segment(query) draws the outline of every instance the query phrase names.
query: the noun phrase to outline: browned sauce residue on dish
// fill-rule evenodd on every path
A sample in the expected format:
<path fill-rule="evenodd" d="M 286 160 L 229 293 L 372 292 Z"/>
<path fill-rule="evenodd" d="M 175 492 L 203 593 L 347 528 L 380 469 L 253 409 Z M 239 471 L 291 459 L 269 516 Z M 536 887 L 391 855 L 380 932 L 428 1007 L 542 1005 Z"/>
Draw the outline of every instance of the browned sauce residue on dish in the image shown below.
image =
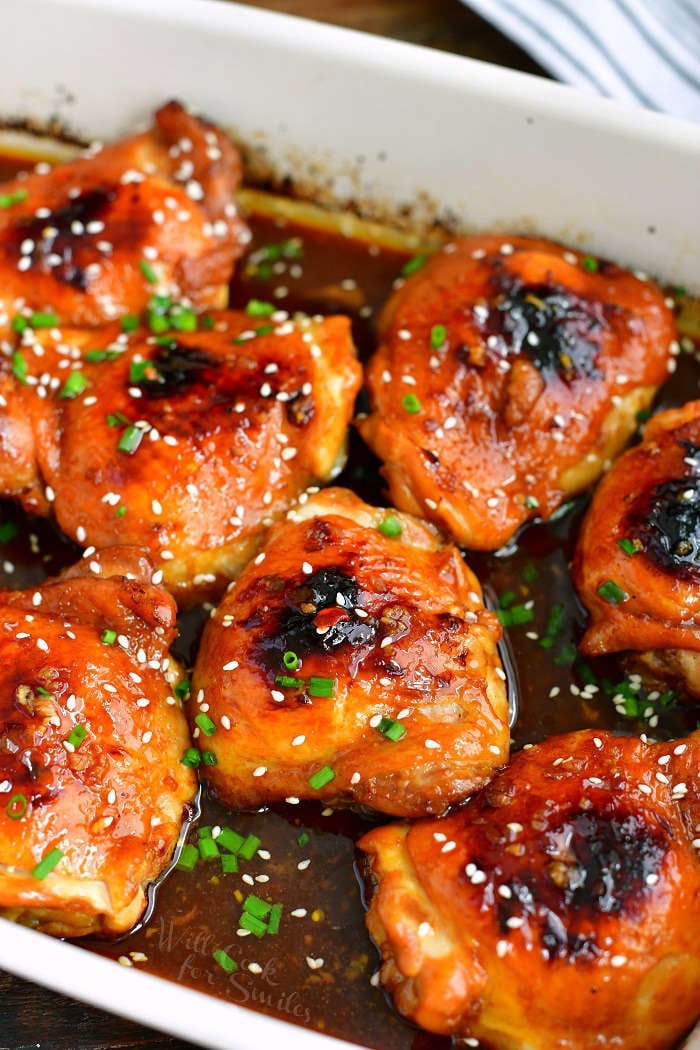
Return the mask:
<path fill-rule="evenodd" d="M 200 827 L 226 826 L 260 839 L 259 851 L 249 861 L 241 860 L 238 873 L 222 874 L 217 860 L 199 863 L 193 872 L 176 871 L 159 887 L 150 921 L 119 943 L 93 942 L 83 945 L 108 957 L 131 956 L 137 967 L 236 1003 L 381 1050 L 442 1050 L 450 1041 L 419 1032 L 392 1012 L 380 990 L 369 983 L 379 960 L 365 930 L 360 892 L 354 869 L 354 841 L 369 828 L 368 818 L 349 812 L 329 812 L 311 804 L 283 806 L 263 813 L 233 814 L 204 797 Z M 510 553 L 467 555 L 491 602 L 521 607 L 532 603 L 532 621 L 508 629 L 520 707 L 513 734 L 515 748 L 556 733 L 589 726 L 669 738 L 694 729 L 697 712 L 668 698 L 643 703 L 627 700 L 628 714 L 617 713 L 609 689 L 625 680 L 623 664 L 613 659 L 586 665 L 577 660 L 574 647 L 586 620 L 570 582 L 568 564 L 586 501 L 583 497 L 547 525 L 528 526 Z M 272 302 L 289 312 L 349 313 L 363 359 L 373 346 L 373 320 L 408 256 L 338 236 L 253 217 L 250 223 L 255 236 L 231 289 L 231 306 L 243 306 L 251 298 Z M 81 553 L 43 521 L 26 520 L 13 504 L 0 503 L 0 524 L 17 523 L 18 535 L 0 544 L 1 586 L 26 587 L 76 559 Z M 347 468 L 337 481 L 374 503 L 385 503 L 377 462 L 354 434 Z M 278 935 L 238 935 L 243 900 L 250 894 L 284 906 Z M 681 354 L 677 371 L 662 390 L 660 405 L 678 404 L 697 383 L 697 364 L 692 354 Z M 177 652 L 191 665 L 206 610 L 182 615 Z M 237 971 L 227 975 L 212 956 L 221 948 L 237 963 Z M 19 165 L 0 160 L 0 177 L 12 173 Z M 595 678 L 599 691 L 584 690 Z M 197 841 L 197 829 L 190 829 L 189 841 Z"/>

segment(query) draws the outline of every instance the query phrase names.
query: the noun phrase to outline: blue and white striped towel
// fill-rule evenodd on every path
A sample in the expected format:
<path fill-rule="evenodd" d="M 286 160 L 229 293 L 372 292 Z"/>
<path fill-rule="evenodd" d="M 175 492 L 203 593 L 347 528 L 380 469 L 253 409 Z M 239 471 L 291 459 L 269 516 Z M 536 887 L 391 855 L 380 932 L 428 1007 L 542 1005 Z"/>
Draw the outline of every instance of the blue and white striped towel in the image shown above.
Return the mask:
<path fill-rule="evenodd" d="M 546 69 L 559 79 L 592 93 L 599 93 L 700 122 L 700 0 L 465 0 L 467 4 L 518 43 Z"/>

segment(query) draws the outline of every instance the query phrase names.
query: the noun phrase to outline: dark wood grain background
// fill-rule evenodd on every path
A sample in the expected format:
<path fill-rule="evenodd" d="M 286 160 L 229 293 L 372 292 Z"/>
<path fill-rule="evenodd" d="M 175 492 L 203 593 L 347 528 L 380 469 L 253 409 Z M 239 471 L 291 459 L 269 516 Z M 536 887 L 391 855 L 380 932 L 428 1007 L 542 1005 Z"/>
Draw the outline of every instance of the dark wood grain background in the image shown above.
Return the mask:
<path fill-rule="evenodd" d="M 250 6 L 266 8 L 391 37 L 534 73 L 542 73 L 539 67 L 521 50 L 457 0 L 249 0 Z M 89 1007 L 0 971 L 0 1050 L 155 1050 L 193 1050 L 192 1044 L 169 1037 Z"/>

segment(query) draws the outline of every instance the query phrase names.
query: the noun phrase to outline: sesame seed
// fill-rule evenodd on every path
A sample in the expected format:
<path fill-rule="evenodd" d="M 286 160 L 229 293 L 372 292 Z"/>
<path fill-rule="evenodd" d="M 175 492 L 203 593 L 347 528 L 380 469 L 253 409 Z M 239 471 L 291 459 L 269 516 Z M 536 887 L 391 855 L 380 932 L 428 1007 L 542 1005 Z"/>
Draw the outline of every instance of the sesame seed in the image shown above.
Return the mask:
<path fill-rule="evenodd" d="M 267 773 L 267 767 L 263 766 L 259 766 L 254 770 L 252 775 L 257 778 L 263 776 Z"/>
<path fill-rule="evenodd" d="M 433 932 L 432 926 L 426 921 L 422 921 L 419 925 L 417 929 L 417 933 L 419 937 L 425 937 L 431 935 Z"/>
<path fill-rule="evenodd" d="M 611 958 L 610 962 L 613 967 L 618 968 L 623 966 L 628 962 L 627 957 L 623 955 L 616 955 Z"/>

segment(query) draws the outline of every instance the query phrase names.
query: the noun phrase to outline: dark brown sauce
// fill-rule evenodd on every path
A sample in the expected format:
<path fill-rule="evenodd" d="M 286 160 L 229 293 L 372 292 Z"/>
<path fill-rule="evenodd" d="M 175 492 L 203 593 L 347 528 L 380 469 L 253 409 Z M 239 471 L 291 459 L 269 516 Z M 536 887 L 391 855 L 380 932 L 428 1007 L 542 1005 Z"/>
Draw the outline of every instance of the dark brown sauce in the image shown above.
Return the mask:
<path fill-rule="evenodd" d="M 234 827 L 241 835 L 255 834 L 270 857 L 241 862 L 238 874 L 222 874 L 216 861 L 200 862 L 193 872 L 174 871 L 159 888 L 150 921 L 118 943 L 79 942 L 112 959 L 138 952 L 136 966 L 229 1001 L 382 1050 L 443 1050 L 451 1041 L 422 1033 L 398 1017 L 370 981 L 379 959 L 365 930 L 354 842 L 369 826 L 369 818 L 350 812 L 330 812 L 312 804 L 290 805 L 260 813 L 233 814 L 204 796 L 200 825 Z M 558 732 L 593 726 L 630 734 L 644 731 L 661 738 L 679 737 L 695 727 L 697 712 L 685 705 L 637 704 L 647 717 L 619 715 L 604 688 L 593 694 L 581 693 L 590 677 L 616 685 L 625 678 L 623 665 L 613 658 L 590 666 L 580 663 L 574 650 L 586 618 L 570 583 L 568 566 L 586 501 L 584 497 L 549 524 L 527 526 L 508 553 L 467 555 L 493 603 L 510 591 L 516 604 L 533 601 L 534 621 L 508 631 L 520 703 L 512 737 L 515 749 Z M 373 346 L 373 319 L 407 257 L 399 252 L 373 248 L 338 235 L 311 231 L 265 218 L 251 221 L 254 237 L 248 257 L 262 247 L 299 237 L 303 257 L 282 259 L 251 274 L 242 260 L 231 291 L 231 305 L 239 306 L 254 298 L 275 302 L 282 310 L 350 314 L 357 345 L 365 358 Z M 16 522 L 18 535 L 0 546 L 0 585 L 28 587 L 78 558 L 81 551 L 58 536 L 49 523 L 25 519 L 13 504 L 0 503 L 0 523 Z M 377 461 L 353 434 L 347 468 L 336 483 L 348 485 L 371 502 L 384 502 Z M 262 938 L 237 936 L 242 901 L 250 893 L 284 906 L 279 934 Z M 683 354 L 659 401 L 664 406 L 681 402 L 697 387 L 698 367 L 692 355 Z M 206 609 L 181 616 L 178 652 L 191 667 Z M 211 956 L 222 948 L 238 963 L 238 971 L 228 976 Z M 311 970 L 306 959 L 324 959 L 321 967 Z M 649 728 L 649 710 L 658 716 L 658 724 Z M 10 174 L 17 165 L 0 165 L 0 173 Z M 305 909 L 306 915 L 293 917 L 295 909 Z M 196 842 L 196 827 L 188 835 Z"/>

